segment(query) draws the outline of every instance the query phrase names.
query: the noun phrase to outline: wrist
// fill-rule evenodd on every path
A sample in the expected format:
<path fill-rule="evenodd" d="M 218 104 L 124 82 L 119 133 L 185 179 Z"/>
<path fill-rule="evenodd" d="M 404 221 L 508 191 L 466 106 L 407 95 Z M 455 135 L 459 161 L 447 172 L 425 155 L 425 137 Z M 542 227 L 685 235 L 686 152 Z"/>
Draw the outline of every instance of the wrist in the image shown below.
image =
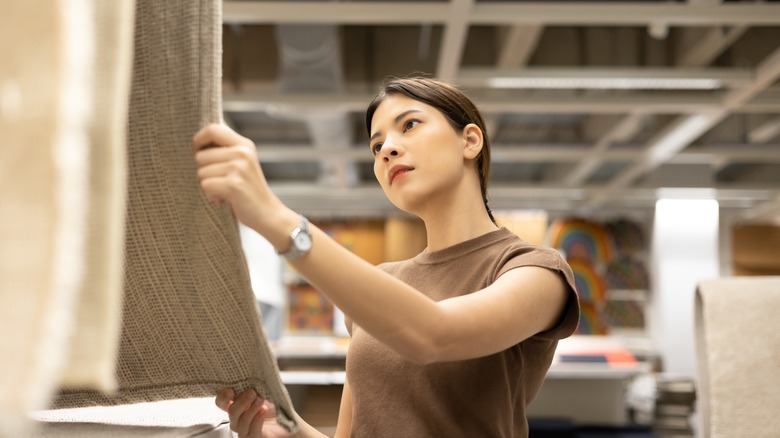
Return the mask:
<path fill-rule="evenodd" d="M 273 197 L 271 200 L 264 201 L 265 205 L 258 203 L 259 208 L 245 215 L 245 219 L 252 219 L 246 221 L 242 220 L 242 222 L 262 236 L 278 251 L 283 250 L 289 245 L 289 233 L 299 224 L 299 215 L 284 204 L 277 198 Z"/>
<path fill-rule="evenodd" d="M 274 218 L 270 218 L 268 234 L 265 235 L 267 239 L 273 246 L 277 253 L 284 253 L 290 249 L 292 244 L 291 237 L 292 232 L 301 225 L 301 215 L 292 210 L 285 208 L 278 213 Z"/>
<path fill-rule="evenodd" d="M 309 253 L 312 247 L 312 235 L 309 226 L 309 222 L 303 215 L 299 215 L 299 224 L 289 233 L 289 240 L 290 244 L 287 249 L 281 251 L 277 249 L 277 255 L 284 257 L 287 261 L 292 261 L 304 256 Z"/>

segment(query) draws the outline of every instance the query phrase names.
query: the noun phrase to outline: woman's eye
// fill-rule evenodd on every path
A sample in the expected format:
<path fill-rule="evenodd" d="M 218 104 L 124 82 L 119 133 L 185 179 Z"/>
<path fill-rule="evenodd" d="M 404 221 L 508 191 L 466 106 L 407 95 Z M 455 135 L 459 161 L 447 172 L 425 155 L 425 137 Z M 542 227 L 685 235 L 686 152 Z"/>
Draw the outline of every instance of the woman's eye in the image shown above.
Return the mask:
<path fill-rule="evenodd" d="M 404 132 L 409 131 L 407 130 L 414 128 L 418 123 L 419 125 L 419 121 L 414 119 L 411 119 L 404 124 Z"/>
<path fill-rule="evenodd" d="M 372 152 L 375 156 L 377 154 L 381 151 L 382 145 L 382 143 L 375 143 L 371 148 Z"/>

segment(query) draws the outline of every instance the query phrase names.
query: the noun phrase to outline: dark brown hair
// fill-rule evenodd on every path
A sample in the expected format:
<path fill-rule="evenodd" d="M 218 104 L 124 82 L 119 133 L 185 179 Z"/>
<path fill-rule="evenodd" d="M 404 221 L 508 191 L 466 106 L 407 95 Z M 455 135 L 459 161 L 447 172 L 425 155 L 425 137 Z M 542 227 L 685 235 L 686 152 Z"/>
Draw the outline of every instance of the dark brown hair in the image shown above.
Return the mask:
<path fill-rule="evenodd" d="M 473 123 L 483 132 L 483 146 L 476 163 L 479 177 L 481 192 L 486 209 L 491 219 L 495 223 L 492 213 L 488 205 L 487 191 L 490 169 L 490 144 L 484 121 L 478 109 L 463 91 L 453 85 L 434 78 L 417 76 L 405 78 L 390 78 L 383 82 L 379 92 L 370 103 L 366 111 L 366 126 L 369 137 L 371 133 L 371 125 L 374 114 L 379 105 L 389 96 L 397 94 L 403 95 L 436 108 L 442 113 L 456 132 L 462 132 L 466 125 Z"/>

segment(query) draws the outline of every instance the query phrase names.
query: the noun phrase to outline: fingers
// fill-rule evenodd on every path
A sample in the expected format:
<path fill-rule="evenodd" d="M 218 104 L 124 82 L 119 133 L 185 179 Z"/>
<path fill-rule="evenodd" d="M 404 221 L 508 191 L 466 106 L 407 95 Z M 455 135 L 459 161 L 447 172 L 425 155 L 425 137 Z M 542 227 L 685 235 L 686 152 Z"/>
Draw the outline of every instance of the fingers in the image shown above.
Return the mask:
<path fill-rule="evenodd" d="M 217 205 L 228 204 L 238 219 L 245 224 L 259 228 L 263 225 L 260 212 L 267 208 L 279 207 L 280 203 L 270 190 L 258 160 L 256 146 L 252 141 L 239 135 L 226 126 L 214 124 L 201 128 L 193 137 L 193 146 L 196 169 L 203 193 L 208 200 Z"/>
<path fill-rule="evenodd" d="M 257 161 L 257 157 L 254 145 L 245 143 L 237 143 L 225 145 L 221 147 L 210 147 L 206 146 L 195 152 L 195 159 L 197 166 L 201 167 L 207 165 L 219 162 L 238 161 L 243 161 L 252 162 Z"/>
<path fill-rule="evenodd" d="M 239 395 L 234 401 L 230 407 L 228 412 L 230 421 L 231 430 L 238 432 L 242 437 L 248 432 L 254 417 L 258 412 L 262 406 L 264 401 L 263 398 L 258 395 L 256 391 L 252 389 L 248 389 Z"/>
<path fill-rule="evenodd" d="M 228 148 L 210 149 L 196 153 L 197 173 L 198 178 L 201 182 L 201 186 L 207 198 L 213 202 L 220 203 L 224 200 L 234 200 L 232 195 L 245 190 L 249 187 L 255 187 L 262 183 L 263 177 L 255 156 L 249 151 L 236 150 L 245 146 L 237 146 Z"/>
<path fill-rule="evenodd" d="M 230 419 L 230 429 L 234 432 L 238 432 L 238 422 L 244 412 L 250 407 L 257 396 L 253 397 L 254 391 L 247 390 L 243 392 L 234 400 L 228 412 L 228 416 Z"/>
<path fill-rule="evenodd" d="M 205 126 L 196 133 L 193 137 L 193 149 L 195 152 L 212 147 L 219 146 L 229 146 L 237 144 L 250 142 L 249 140 L 243 137 L 225 125 L 213 123 Z"/>
<path fill-rule="evenodd" d="M 265 424 L 266 419 L 269 415 L 269 405 L 267 403 L 263 403 L 258 412 L 251 421 L 249 428 L 249 436 L 255 436 L 259 437 L 262 436 L 262 430 Z"/>
<path fill-rule="evenodd" d="M 222 410 L 227 412 L 234 400 L 235 396 L 235 391 L 231 388 L 225 388 L 218 393 L 215 399 L 215 404 Z"/>
<path fill-rule="evenodd" d="M 256 397 L 245 411 L 240 415 L 236 430 L 240 438 L 254 436 L 250 434 L 254 420 L 259 419 L 260 425 L 259 429 L 256 427 L 259 432 L 262 428 L 262 424 L 264 420 L 264 416 L 261 412 L 263 405 L 263 399 L 259 397 Z M 258 432 L 257 436 L 261 436 Z"/>
<path fill-rule="evenodd" d="M 246 390 L 237 397 L 233 402 L 228 412 L 231 426 L 231 430 L 236 431 L 238 426 L 240 417 L 251 405 L 251 404 L 257 397 L 256 393 L 252 390 Z"/>
<path fill-rule="evenodd" d="M 227 176 L 240 170 L 240 166 L 235 163 L 229 162 L 218 162 L 216 163 L 206 165 L 197 169 L 197 175 L 200 180 L 211 178 Z"/>
<path fill-rule="evenodd" d="M 265 400 L 263 404 L 264 408 L 266 408 L 268 413 L 268 416 L 273 417 L 277 416 L 276 415 L 276 409 L 274 404 L 266 400 Z"/>

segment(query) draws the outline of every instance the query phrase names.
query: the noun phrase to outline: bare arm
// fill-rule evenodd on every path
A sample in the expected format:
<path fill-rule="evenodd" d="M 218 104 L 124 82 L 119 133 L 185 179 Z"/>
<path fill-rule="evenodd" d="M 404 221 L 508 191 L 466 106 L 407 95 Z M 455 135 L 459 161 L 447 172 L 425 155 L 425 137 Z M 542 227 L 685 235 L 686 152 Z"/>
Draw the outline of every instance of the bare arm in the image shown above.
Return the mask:
<path fill-rule="evenodd" d="M 356 323 L 379 340 L 411 360 L 420 363 L 469 359 L 498 352 L 552 326 L 560 315 L 566 301 L 566 286 L 556 273 L 542 268 L 526 267 L 513 269 L 500 277 L 494 284 L 479 292 L 439 302 L 435 302 L 403 282 L 379 270 L 348 251 L 316 227 L 312 227 L 313 247 L 310 253 L 292 263 L 309 282 L 326 295 Z M 193 140 L 201 186 L 209 199 L 216 202 L 228 202 L 239 220 L 259 232 L 277 249 L 286 250 L 289 245 L 289 232 L 299 224 L 299 216 L 283 204 L 271 191 L 260 168 L 254 144 L 223 125 L 210 125 L 197 133 Z M 220 146 L 216 148 L 204 148 L 213 144 Z"/>
<path fill-rule="evenodd" d="M 420 363 L 469 359 L 488 355 L 505 349 L 537 333 L 552 327 L 557 320 L 566 301 L 566 287 L 562 279 L 552 271 L 536 267 L 523 267 L 514 269 L 502 275 L 495 283 L 478 292 L 436 302 L 394 277 L 381 271 L 354 255 L 316 228 L 312 250 L 307 256 L 293 262 L 294 267 L 328 297 L 360 326 L 379 340 L 411 360 Z"/>

